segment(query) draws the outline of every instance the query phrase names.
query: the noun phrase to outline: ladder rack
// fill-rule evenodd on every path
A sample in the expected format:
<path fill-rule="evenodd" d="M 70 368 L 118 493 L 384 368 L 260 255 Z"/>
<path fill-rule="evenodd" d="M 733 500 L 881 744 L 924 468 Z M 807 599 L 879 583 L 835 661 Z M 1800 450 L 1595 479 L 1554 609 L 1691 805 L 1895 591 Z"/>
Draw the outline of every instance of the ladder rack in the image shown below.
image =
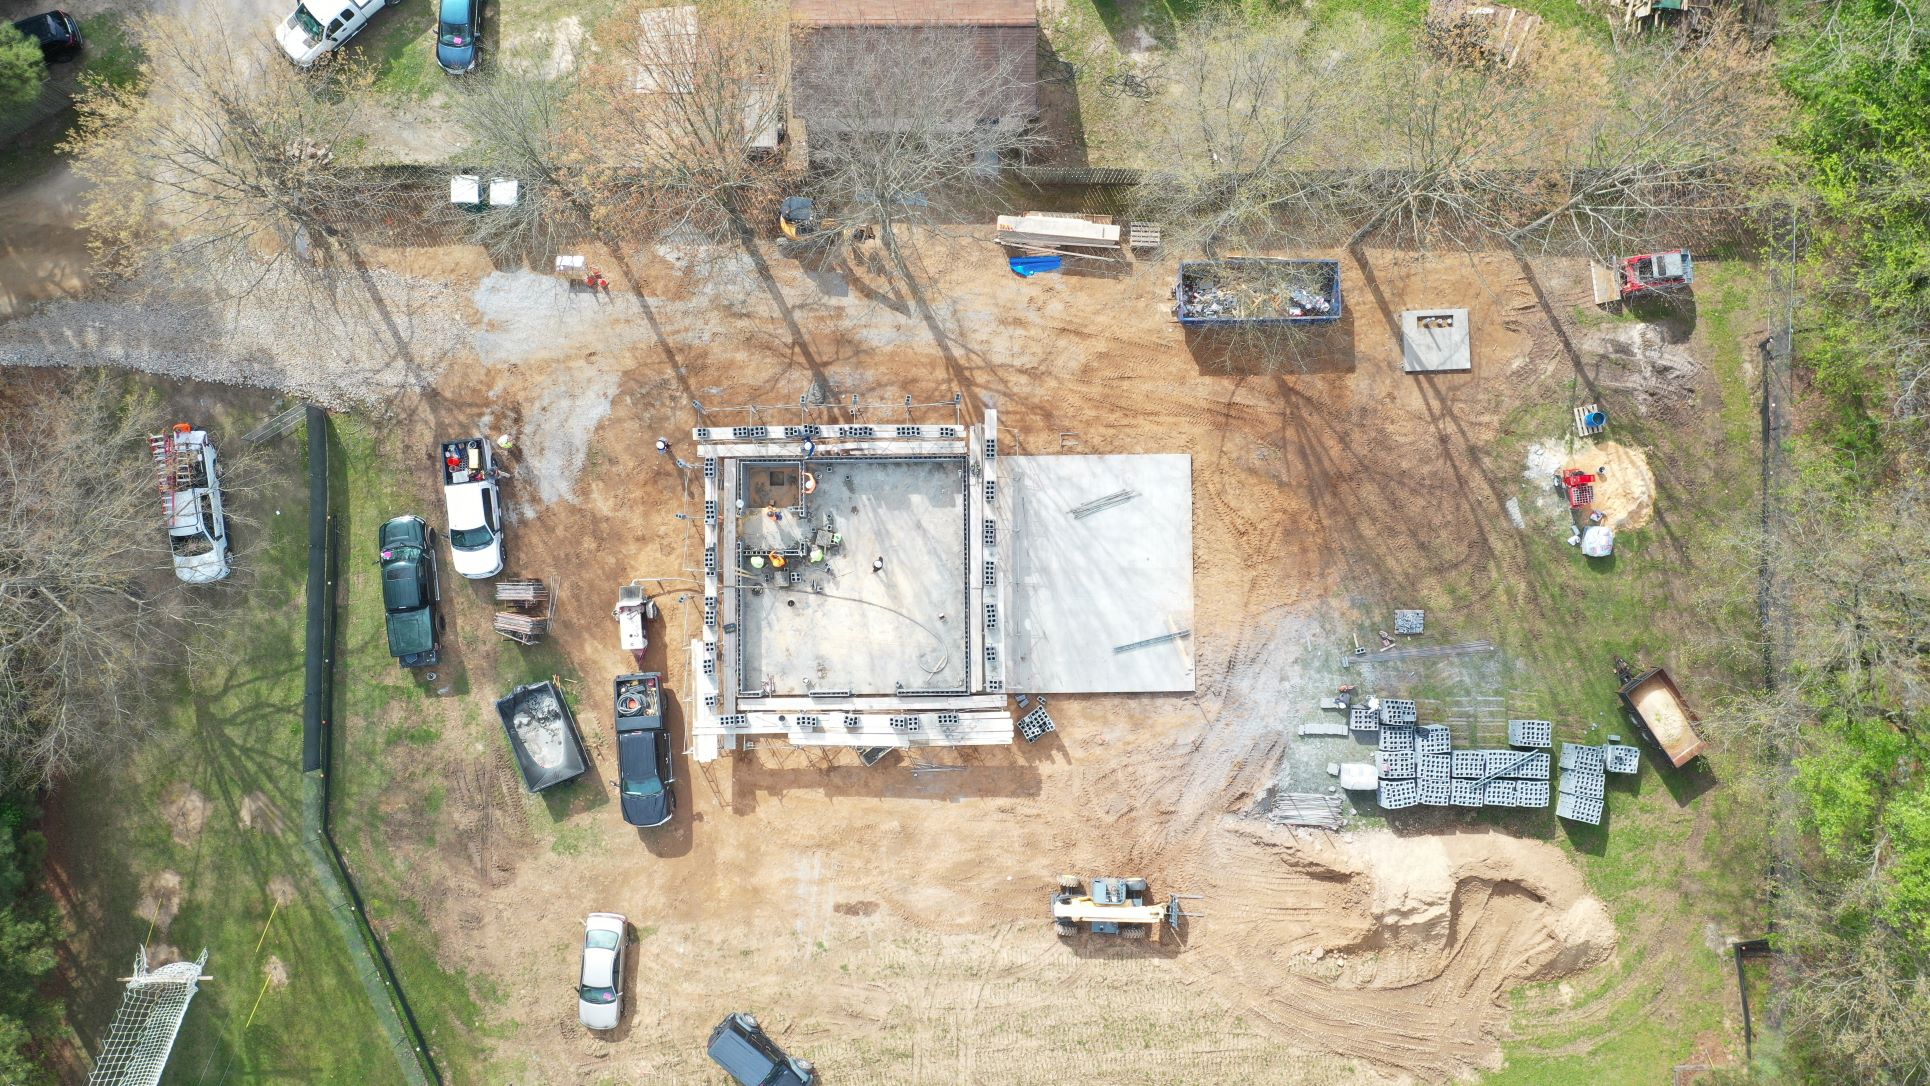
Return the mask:
<path fill-rule="evenodd" d="M 182 423 L 164 434 L 150 434 L 147 439 L 151 455 L 157 467 L 157 488 L 172 515 L 172 503 L 165 501 L 170 495 L 190 490 L 194 487 L 195 455 L 181 448 L 180 438 L 192 431 L 189 424 Z"/>

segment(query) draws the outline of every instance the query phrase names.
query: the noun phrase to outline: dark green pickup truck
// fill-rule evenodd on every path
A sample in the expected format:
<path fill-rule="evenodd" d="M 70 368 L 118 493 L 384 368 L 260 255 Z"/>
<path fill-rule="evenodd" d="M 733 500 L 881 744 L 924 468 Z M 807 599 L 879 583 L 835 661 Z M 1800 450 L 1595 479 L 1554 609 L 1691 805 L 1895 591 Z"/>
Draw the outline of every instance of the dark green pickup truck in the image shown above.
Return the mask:
<path fill-rule="evenodd" d="M 380 562 L 388 644 L 392 654 L 405 669 L 431 665 L 439 662 L 439 584 L 431 533 L 422 518 L 406 514 L 386 522 L 380 530 Z"/>

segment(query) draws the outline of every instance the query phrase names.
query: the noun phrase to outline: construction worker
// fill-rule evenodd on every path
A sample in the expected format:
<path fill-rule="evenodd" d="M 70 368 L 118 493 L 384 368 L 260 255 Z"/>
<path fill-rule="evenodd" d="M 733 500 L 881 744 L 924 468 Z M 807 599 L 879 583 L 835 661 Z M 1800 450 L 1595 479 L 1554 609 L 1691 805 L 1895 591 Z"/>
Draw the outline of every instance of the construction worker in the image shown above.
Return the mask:
<path fill-rule="evenodd" d="M 885 563 L 884 557 L 880 554 L 874 561 L 872 568 L 874 573 L 881 574 Z"/>

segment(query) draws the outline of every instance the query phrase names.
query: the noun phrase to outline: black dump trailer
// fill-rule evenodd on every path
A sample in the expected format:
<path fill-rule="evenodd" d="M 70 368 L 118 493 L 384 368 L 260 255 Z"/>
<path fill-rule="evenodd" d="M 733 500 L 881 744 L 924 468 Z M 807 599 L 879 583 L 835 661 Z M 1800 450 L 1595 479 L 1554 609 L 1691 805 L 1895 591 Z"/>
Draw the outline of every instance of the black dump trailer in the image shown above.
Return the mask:
<path fill-rule="evenodd" d="M 495 704 L 527 790 L 533 793 L 576 779 L 587 770 L 587 761 L 574 718 L 556 684 L 552 680 L 518 687 Z"/>
<path fill-rule="evenodd" d="M 1343 310 L 1338 260 L 1328 259 L 1294 259 L 1233 257 L 1218 260 L 1182 261 L 1175 293 L 1177 318 L 1184 327 L 1204 329 L 1252 326 L 1301 326 L 1338 322 Z"/>

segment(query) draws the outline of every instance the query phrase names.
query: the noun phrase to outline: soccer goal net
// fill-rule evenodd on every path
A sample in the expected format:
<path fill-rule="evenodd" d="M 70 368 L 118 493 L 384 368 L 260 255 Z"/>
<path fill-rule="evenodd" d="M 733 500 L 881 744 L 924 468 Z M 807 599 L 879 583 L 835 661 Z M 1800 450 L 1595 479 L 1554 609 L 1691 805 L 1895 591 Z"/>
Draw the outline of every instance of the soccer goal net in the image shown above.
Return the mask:
<path fill-rule="evenodd" d="M 137 952 L 133 974 L 129 979 L 124 996 L 87 1081 L 90 1086 L 155 1086 L 159 1083 L 189 1003 L 197 990 L 208 955 L 205 949 L 195 961 L 176 962 L 149 969 L 145 946 Z"/>

